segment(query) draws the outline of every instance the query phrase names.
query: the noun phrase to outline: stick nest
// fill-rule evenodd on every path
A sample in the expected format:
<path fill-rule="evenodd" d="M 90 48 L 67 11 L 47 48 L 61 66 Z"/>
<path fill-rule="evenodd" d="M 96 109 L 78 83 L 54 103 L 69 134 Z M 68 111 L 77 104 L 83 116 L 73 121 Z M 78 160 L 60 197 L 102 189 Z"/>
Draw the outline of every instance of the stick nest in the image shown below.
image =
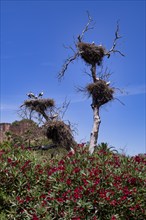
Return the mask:
<path fill-rule="evenodd" d="M 37 100 L 33 99 L 35 100 L 26 100 L 24 103 L 24 104 L 26 107 L 32 109 L 30 110 L 34 110 L 41 113 L 42 112 L 46 111 L 48 108 L 56 106 L 55 105 L 55 103 L 53 99 L 35 99 Z"/>
<path fill-rule="evenodd" d="M 89 64 L 94 65 L 96 64 L 99 65 L 102 63 L 102 60 L 105 54 L 105 48 L 101 46 L 98 46 L 94 44 L 85 43 L 81 42 L 79 42 L 78 45 L 77 45 L 81 56 L 84 61 Z"/>
<path fill-rule="evenodd" d="M 86 87 L 86 91 L 88 92 L 89 96 L 92 96 L 93 100 L 93 105 L 96 105 L 100 107 L 102 105 L 112 100 L 113 100 L 114 88 L 109 87 L 106 83 L 106 81 L 102 80 L 98 80 L 97 82 L 89 84 Z"/>
<path fill-rule="evenodd" d="M 46 130 L 46 134 L 48 138 L 48 139 L 52 139 L 53 143 L 59 147 L 62 147 L 69 151 L 72 146 L 72 149 L 75 145 L 75 143 L 70 126 L 66 124 L 62 121 L 51 121 L 49 122 L 44 126 L 48 128 Z"/>

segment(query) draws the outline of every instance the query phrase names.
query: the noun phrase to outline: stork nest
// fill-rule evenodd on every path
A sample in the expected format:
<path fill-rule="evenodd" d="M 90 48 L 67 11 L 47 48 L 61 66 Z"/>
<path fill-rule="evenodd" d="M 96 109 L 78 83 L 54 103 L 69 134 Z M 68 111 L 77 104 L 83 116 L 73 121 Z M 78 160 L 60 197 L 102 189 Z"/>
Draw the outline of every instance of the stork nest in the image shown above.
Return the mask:
<path fill-rule="evenodd" d="M 89 64 L 94 65 L 96 64 L 99 65 L 102 63 L 102 60 L 105 54 L 105 48 L 101 46 L 98 46 L 94 44 L 85 43 L 81 42 L 79 42 L 78 45 L 77 45 L 81 56 L 84 61 Z"/>
<path fill-rule="evenodd" d="M 53 99 L 34 99 L 30 100 L 26 100 L 24 103 L 24 104 L 26 107 L 32 109 L 30 110 L 34 110 L 38 112 L 43 112 L 47 110 L 48 108 L 56 106 L 55 105 L 55 103 Z"/>
<path fill-rule="evenodd" d="M 46 134 L 48 138 L 48 139 L 52 139 L 53 143 L 59 147 L 62 147 L 69 151 L 72 148 L 70 147 L 74 148 L 75 144 L 74 137 L 73 139 L 72 131 L 69 125 L 66 124 L 62 121 L 51 121 L 47 123 L 45 127 L 46 127 Z"/>
<path fill-rule="evenodd" d="M 88 93 L 90 98 L 91 95 L 93 99 L 93 105 L 97 105 L 99 107 L 112 100 L 113 100 L 114 88 L 108 87 L 110 86 L 106 84 L 106 81 L 102 80 L 98 80 L 97 82 L 93 83 L 87 85 L 85 89 Z"/>

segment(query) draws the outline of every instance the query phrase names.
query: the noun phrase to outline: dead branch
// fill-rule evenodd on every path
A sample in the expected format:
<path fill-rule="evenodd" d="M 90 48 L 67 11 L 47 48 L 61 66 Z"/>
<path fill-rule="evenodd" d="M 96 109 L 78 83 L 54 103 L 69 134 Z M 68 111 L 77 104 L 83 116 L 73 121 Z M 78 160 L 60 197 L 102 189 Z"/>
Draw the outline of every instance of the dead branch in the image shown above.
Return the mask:
<path fill-rule="evenodd" d="M 90 79 L 92 78 L 91 74 L 89 72 L 88 73 L 84 67 L 83 72 L 87 75 L 88 75 Z"/>
<path fill-rule="evenodd" d="M 125 106 L 125 105 L 120 99 L 116 98 L 113 98 L 118 101 L 123 105 Z"/>
<path fill-rule="evenodd" d="M 104 71 L 103 66 L 101 66 L 101 69 L 97 74 L 99 78 L 100 79 L 105 81 L 109 81 L 109 79 L 112 74 L 108 69 L 108 67 L 106 67 Z"/>
<path fill-rule="evenodd" d="M 70 101 L 67 102 L 66 98 L 62 106 L 62 120 L 65 114 L 68 109 L 70 102 Z"/>
<path fill-rule="evenodd" d="M 115 88 L 115 90 L 119 91 L 121 94 L 128 95 L 128 93 L 129 92 L 125 91 L 125 89 Z"/>
<path fill-rule="evenodd" d="M 61 80 L 61 79 L 64 75 L 70 63 L 71 63 L 79 56 L 79 52 L 77 51 L 74 55 L 66 59 L 66 60 L 62 68 L 62 69 L 58 75 L 58 79 Z"/>
<path fill-rule="evenodd" d="M 76 135 L 78 135 L 78 130 L 77 126 L 79 126 L 75 123 L 71 123 L 69 120 L 65 121 L 66 123 L 67 121 L 66 125 L 67 123 L 70 128 L 72 132 L 73 136 Z"/>
<path fill-rule="evenodd" d="M 93 20 L 89 14 L 88 10 L 87 13 L 88 17 L 88 21 L 86 25 L 81 34 L 81 35 L 78 36 L 78 41 L 81 42 L 82 42 L 83 37 L 86 31 L 87 32 L 89 30 L 93 29 L 94 28 L 94 24 L 91 28 L 90 26 L 93 21 Z"/>
<path fill-rule="evenodd" d="M 18 114 L 20 118 L 25 119 L 27 119 L 32 120 L 32 119 L 34 116 L 33 111 L 31 109 L 27 109 L 27 108 L 24 104 L 22 105 L 21 105 L 19 110 L 17 111 L 17 115 Z"/>
<path fill-rule="evenodd" d="M 67 46 L 63 44 L 63 46 L 65 49 L 69 49 L 73 51 L 73 53 L 77 53 L 76 52 L 72 46 Z"/>
<path fill-rule="evenodd" d="M 57 113 L 59 117 L 58 119 L 61 120 L 63 120 L 63 118 L 65 114 L 68 109 L 70 102 L 69 100 L 68 102 L 66 97 L 64 101 L 62 104 L 62 106 L 57 108 L 56 106 L 55 113 Z"/>
<path fill-rule="evenodd" d="M 87 95 L 87 91 L 85 87 L 80 86 L 76 86 L 75 90 L 76 88 L 76 92 L 80 92 L 85 94 L 86 95 Z"/>
<path fill-rule="evenodd" d="M 91 28 L 90 26 L 93 21 L 93 20 L 89 14 L 89 12 L 87 12 L 88 17 L 88 21 L 86 25 L 81 34 L 81 36 L 80 34 L 77 38 L 79 42 L 76 43 L 74 40 L 74 43 L 77 49 L 77 51 L 74 50 L 73 47 L 69 46 L 66 46 L 64 45 L 65 48 L 68 49 L 72 50 L 73 54 L 74 52 L 73 56 L 71 56 L 65 60 L 64 64 L 59 74 L 58 75 L 58 79 L 61 80 L 65 73 L 68 68 L 69 64 L 73 62 L 76 58 L 78 58 L 81 53 L 78 49 L 78 43 L 81 42 L 82 42 L 83 37 L 85 33 L 89 30 L 94 28 L 94 24 Z"/>
<path fill-rule="evenodd" d="M 112 52 L 113 53 L 118 53 L 123 56 L 125 56 L 122 52 L 116 49 L 117 43 L 117 42 L 121 37 L 119 34 L 119 22 L 117 22 L 117 27 L 115 32 L 115 36 L 112 47 L 111 48 L 109 51 L 105 53 L 105 57 L 106 56 L 109 58 Z"/>

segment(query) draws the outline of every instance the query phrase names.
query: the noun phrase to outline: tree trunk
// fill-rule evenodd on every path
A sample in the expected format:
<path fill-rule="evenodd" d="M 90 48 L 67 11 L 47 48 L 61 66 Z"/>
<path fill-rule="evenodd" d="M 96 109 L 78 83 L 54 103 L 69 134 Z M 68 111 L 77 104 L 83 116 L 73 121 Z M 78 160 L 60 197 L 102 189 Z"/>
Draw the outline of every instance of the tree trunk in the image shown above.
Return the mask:
<path fill-rule="evenodd" d="M 91 68 L 91 72 L 93 81 L 95 84 L 96 80 L 96 64 L 93 64 Z"/>
<path fill-rule="evenodd" d="M 93 110 L 93 126 L 90 138 L 89 153 L 91 154 L 93 153 L 96 146 L 98 137 L 100 122 L 101 122 L 99 114 L 99 106 L 97 106 L 96 102 L 95 97 L 92 96 L 92 104 L 91 106 Z M 91 72 L 93 81 L 95 83 L 97 81 L 96 74 L 96 64 L 93 64 L 91 68 Z"/>
<path fill-rule="evenodd" d="M 93 153 L 95 148 L 97 144 L 98 135 L 99 131 L 100 122 L 101 122 L 99 114 L 99 107 L 97 106 L 92 106 L 93 110 L 93 126 L 90 138 L 89 153 L 91 154 Z"/>
<path fill-rule="evenodd" d="M 43 111 L 39 113 L 43 115 L 42 116 L 46 119 L 44 120 L 49 121 L 49 118 L 47 114 Z"/>

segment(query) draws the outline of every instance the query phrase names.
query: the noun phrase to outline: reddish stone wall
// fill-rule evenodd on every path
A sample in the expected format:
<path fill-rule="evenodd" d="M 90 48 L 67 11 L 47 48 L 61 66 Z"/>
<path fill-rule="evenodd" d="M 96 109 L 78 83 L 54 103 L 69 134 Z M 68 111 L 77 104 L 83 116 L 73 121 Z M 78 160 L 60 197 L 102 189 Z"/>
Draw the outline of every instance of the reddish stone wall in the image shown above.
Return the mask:
<path fill-rule="evenodd" d="M 7 137 L 5 133 L 9 131 L 12 135 L 15 134 L 13 135 L 21 136 L 25 135 L 25 132 L 27 135 L 27 131 L 31 130 L 33 138 L 39 134 L 39 136 L 43 135 L 42 130 L 42 129 L 38 127 L 35 123 L 35 122 L 27 120 L 23 119 L 25 120 L 17 121 L 13 122 L 12 124 L 8 123 L 0 123 L 0 142 L 3 142 L 6 138 Z"/>
<path fill-rule="evenodd" d="M 10 129 L 11 124 L 9 123 L 0 123 L 0 142 L 4 141 L 4 140 L 6 136 L 5 137 L 5 132 L 9 131 Z"/>

